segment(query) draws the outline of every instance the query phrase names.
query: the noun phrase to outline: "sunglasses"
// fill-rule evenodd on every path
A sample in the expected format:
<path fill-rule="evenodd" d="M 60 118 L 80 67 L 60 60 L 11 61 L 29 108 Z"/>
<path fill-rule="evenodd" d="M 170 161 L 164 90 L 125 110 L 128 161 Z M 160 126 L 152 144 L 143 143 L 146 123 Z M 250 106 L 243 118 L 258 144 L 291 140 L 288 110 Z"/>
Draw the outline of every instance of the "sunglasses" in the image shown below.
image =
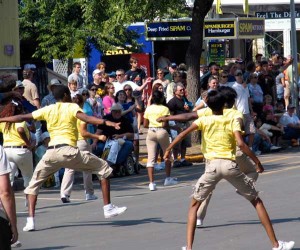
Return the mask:
<path fill-rule="evenodd" d="M 91 88 L 90 91 L 97 91 L 97 89 L 95 88 Z"/>
<path fill-rule="evenodd" d="M 178 91 L 182 92 L 186 90 L 184 88 L 179 90 Z"/>
<path fill-rule="evenodd" d="M 222 76 L 222 78 L 228 78 L 228 75 L 224 76 L 226 75 Z"/>
<path fill-rule="evenodd" d="M 239 73 L 234 76 L 242 76 L 242 73 Z"/>
<path fill-rule="evenodd" d="M 115 87 L 113 86 L 111 87 L 108 88 L 110 89 L 115 89 Z"/>
<path fill-rule="evenodd" d="M 125 88 L 127 89 L 124 89 L 124 91 L 131 91 L 133 90 L 129 88 Z"/>
<path fill-rule="evenodd" d="M 118 74 L 115 76 L 123 76 L 125 74 Z"/>
<path fill-rule="evenodd" d="M 89 96 L 89 94 L 87 93 L 82 93 L 82 96 Z"/>

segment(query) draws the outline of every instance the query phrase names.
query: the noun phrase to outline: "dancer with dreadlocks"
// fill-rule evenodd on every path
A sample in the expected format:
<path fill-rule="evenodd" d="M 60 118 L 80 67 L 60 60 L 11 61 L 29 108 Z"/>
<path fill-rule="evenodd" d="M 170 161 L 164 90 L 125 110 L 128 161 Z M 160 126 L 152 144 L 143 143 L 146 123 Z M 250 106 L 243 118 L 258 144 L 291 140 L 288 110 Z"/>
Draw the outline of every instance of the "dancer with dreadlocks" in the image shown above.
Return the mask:
<path fill-rule="evenodd" d="M 4 142 L 3 144 L 4 150 L 10 163 L 12 168 L 12 172 L 10 174 L 10 179 L 12 185 L 13 183 L 15 174 L 19 168 L 21 170 L 24 182 L 24 187 L 27 187 L 32 176 L 33 172 L 33 160 L 31 151 L 33 147 L 31 143 L 29 130 L 25 121 L 17 123 L 6 122 L 4 123 L 0 123 L 0 130 L 3 134 L 3 138 Z M 0 115 L 1 118 L 22 114 L 24 113 L 23 107 L 20 101 L 16 99 L 5 105 Z"/>

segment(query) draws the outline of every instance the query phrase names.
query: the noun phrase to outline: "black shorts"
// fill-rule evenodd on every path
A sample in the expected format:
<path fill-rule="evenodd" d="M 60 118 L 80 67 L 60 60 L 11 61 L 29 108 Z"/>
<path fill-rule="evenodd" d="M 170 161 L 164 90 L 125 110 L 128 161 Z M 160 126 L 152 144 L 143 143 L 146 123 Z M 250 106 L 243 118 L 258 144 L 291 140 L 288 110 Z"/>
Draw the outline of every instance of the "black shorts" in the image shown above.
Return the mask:
<path fill-rule="evenodd" d="M 0 218 L 0 250 L 11 250 L 11 245 L 12 233 L 9 221 L 1 217 Z"/>

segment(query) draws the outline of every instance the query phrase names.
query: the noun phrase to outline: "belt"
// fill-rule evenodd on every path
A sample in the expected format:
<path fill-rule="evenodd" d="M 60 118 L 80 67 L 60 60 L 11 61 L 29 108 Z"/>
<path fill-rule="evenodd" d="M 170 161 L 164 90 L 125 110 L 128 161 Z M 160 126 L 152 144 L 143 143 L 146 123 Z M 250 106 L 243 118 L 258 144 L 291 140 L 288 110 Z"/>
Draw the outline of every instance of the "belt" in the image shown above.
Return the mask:
<path fill-rule="evenodd" d="M 67 146 L 71 146 L 67 144 L 56 144 L 58 145 L 49 146 L 48 149 L 54 149 L 63 147 Z"/>
<path fill-rule="evenodd" d="M 4 146 L 4 148 L 29 148 L 26 146 Z"/>

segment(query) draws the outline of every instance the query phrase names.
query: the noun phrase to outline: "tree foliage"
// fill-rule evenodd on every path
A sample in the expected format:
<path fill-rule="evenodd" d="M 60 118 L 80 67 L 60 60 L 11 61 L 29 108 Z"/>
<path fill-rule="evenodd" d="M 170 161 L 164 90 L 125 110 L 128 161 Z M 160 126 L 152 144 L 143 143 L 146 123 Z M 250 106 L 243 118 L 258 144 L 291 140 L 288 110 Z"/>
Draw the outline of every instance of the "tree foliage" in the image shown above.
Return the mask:
<path fill-rule="evenodd" d="M 88 56 L 91 43 L 99 50 L 106 50 L 126 44 L 131 46 L 131 50 L 138 51 L 139 47 L 135 40 L 137 34 L 133 32 L 129 32 L 126 28 L 129 24 L 147 19 L 152 20 L 156 18 L 175 18 L 187 15 L 184 0 L 174 0 L 170 1 L 164 0 L 159 1 L 155 0 L 59 0 L 52 1 L 45 0 L 22 0 L 20 3 L 19 13 L 20 21 L 20 35 L 22 40 L 32 40 L 37 42 L 37 46 L 33 56 L 38 57 L 46 61 L 50 61 L 53 57 L 60 58 L 72 58 L 77 47 L 84 47 L 84 54 Z"/>

